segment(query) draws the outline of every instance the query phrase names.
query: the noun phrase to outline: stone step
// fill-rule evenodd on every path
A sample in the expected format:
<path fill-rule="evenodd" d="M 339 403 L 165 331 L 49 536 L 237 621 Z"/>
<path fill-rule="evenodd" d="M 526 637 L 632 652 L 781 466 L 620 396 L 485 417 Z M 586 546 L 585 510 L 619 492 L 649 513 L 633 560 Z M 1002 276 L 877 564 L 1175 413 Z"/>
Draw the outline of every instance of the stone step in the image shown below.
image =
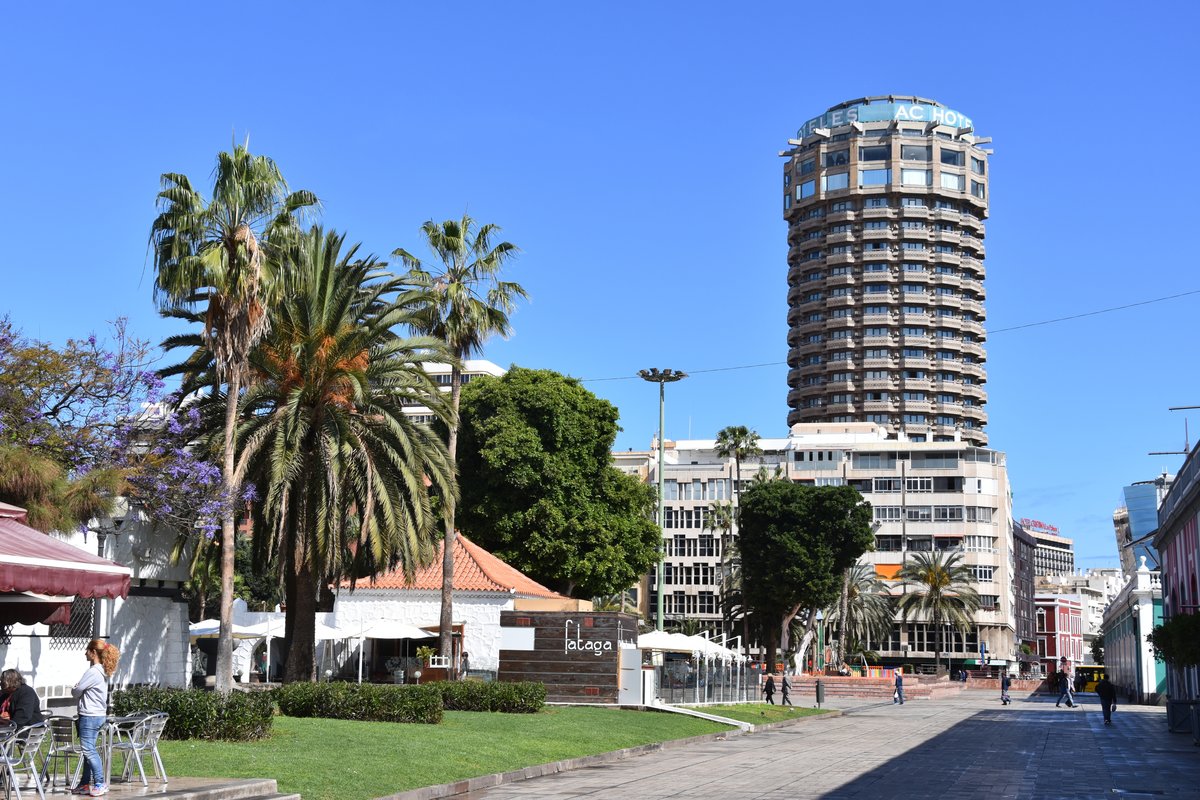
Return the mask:
<path fill-rule="evenodd" d="M 152 794 L 155 800 L 265 800 L 300 800 L 299 795 L 279 794 L 276 779 L 235 779 L 172 777 L 165 785 L 151 779 L 149 787 L 143 787 L 140 781 L 113 782 L 110 787 L 109 800 L 133 800 Z"/>

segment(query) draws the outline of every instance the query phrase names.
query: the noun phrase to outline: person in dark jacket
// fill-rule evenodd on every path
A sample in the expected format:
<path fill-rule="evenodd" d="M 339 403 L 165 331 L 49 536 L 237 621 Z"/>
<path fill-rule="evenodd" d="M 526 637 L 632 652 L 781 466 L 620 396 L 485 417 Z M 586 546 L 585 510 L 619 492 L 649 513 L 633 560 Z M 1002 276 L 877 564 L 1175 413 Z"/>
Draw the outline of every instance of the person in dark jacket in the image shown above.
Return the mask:
<path fill-rule="evenodd" d="M 24 678 L 18 670 L 8 669 L 0 673 L 0 719 L 6 720 L 19 728 L 42 722 L 44 718 L 40 710 L 41 704 L 40 699 L 34 689 L 25 683 Z"/>
<path fill-rule="evenodd" d="M 1001 701 L 1003 705 L 1007 705 L 1011 703 L 1010 693 L 1011 681 L 1011 676 L 1007 672 L 1002 675 L 1000 683 L 1001 689 Z"/>
<path fill-rule="evenodd" d="M 1060 707 L 1065 698 L 1068 708 L 1074 708 L 1075 704 L 1073 698 L 1071 682 L 1068 672 L 1065 667 L 1057 673 L 1057 682 L 1060 695 L 1056 703 L 1056 707 Z"/>
<path fill-rule="evenodd" d="M 789 696 L 791 688 L 786 672 L 781 677 L 781 705 L 792 706 Z"/>
<path fill-rule="evenodd" d="M 773 674 L 768 674 L 763 688 L 763 692 L 765 699 L 768 704 L 774 705 L 774 696 L 776 689 Z"/>
<path fill-rule="evenodd" d="M 1104 721 L 1104 725 L 1111 725 L 1111 720 L 1112 712 L 1115 707 L 1116 695 L 1116 690 L 1105 675 L 1097 684 L 1095 690 L 1101 702 Z"/>

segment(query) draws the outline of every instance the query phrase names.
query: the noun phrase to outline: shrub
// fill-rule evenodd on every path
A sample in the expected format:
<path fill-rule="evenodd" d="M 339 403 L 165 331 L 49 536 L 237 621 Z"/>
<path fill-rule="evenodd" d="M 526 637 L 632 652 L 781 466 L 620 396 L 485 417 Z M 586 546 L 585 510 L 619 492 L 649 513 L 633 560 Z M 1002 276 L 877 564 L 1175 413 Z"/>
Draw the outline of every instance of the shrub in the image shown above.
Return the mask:
<path fill-rule="evenodd" d="M 1146 638 L 1153 648 L 1156 660 L 1165 661 L 1178 668 L 1200 665 L 1200 614 L 1180 614 L 1155 627 Z"/>
<path fill-rule="evenodd" d="M 283 714 L 296 717 L 311 717 L 353 720 L 437 724 L 441 722 L 443 714 L 442 695 L 433 685 L 393 685 L 337 683 L 291 683 L 274 689 L 272 693 Z"/>
<path fill-rule="evenodd" d="M 427 684 L 438 688 L 445 710 L 511 713 L 536 713 L 544 707 L 546 692 L 544 684 L 537 682 L 497 682 L 456 681 Z"/>
<path fill-rule="evenodd" d="M 245 741 L 262 738 L 270 734 L 274 712 L 272 700 L 267 692 L 233 692 L 226 696 L 205 690 L 152 687 L 132 687 L 114 692 L 112 702 L 115 715 L 125 715 L 143 711 L 154 710 L 166 712 L 170 716 L 162 737 L 169 739 L 195 739 Z"/>

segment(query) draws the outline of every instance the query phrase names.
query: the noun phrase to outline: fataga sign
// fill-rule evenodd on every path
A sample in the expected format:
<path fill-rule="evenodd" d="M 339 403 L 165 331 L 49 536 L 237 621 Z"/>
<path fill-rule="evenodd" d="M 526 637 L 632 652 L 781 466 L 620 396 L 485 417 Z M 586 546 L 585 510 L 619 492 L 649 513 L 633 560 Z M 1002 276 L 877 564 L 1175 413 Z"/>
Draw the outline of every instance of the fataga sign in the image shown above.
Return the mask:
<path fill-rule="evenodd" d="M 564 653 L 568 654 L 575 653 L 589 653 L 597 657 L 616 649 L 615 641 L 619 641 L 621 633 L 619 622 L 615 638 L 597 639 L 599 638 L 583 639 L 582 634 L 582 626 L 577 620 L 567 619 L 564 623 Z"/>
<path fill-rule="evenodd" d="M 972 120 L 964 114 L 945 107 L 918 103 L 872 103 L 858 105 L 827 112 L 806 122 L 798 131 L 796 138 L 802 139 L 810 135 L 818 128 L 831 128 L 849 124 L 853 122 L 906 121 L 941 124 L 961 129 L 973 127 Z"/>

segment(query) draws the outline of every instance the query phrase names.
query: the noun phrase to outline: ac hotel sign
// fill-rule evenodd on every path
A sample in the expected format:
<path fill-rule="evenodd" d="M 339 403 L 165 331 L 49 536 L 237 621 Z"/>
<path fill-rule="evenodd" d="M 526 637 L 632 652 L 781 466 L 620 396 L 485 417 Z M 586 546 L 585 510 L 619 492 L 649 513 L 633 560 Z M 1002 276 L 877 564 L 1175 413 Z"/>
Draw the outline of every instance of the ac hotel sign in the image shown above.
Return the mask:
<path fill-rule="evenodd" d="M 971 119 L 964 114 L 945 107 L 926 104 L 872 103 L 833 110 L 807 121 L 797 132 L 797 138 L 802 139 L 810 135 L 818 128 L 830 128 L 857 122 L 902 121 L 932 122 L 958 128 L 973 128 Z"/>

